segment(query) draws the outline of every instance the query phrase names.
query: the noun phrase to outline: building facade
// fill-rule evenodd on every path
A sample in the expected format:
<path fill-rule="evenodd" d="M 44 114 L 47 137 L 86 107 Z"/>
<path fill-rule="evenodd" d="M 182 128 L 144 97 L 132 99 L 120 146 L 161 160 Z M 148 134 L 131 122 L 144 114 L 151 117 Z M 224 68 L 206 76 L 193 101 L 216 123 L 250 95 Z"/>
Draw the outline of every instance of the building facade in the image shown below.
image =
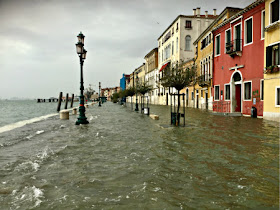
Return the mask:
<path fill-rule="evenodd" d="M 258 0 L 248 6 L 236 14 L 213 29 L 214 47 L 213 85 L 212 95 L 214 96 L 213 106 L 213 110 L 219 112 L 234 112 L 250 116 L 252 108 L 256 110 L 257 116 L 262 117 L 263 115 L 263 81 L 264 51 L 264 40 L 262 36 L 262 12 L 265 7 L 264 0 Z"/>
<path fill-rule="evenodd" d="M 156 76 L 158 72 L 158 48 L 155 48 L 149 52 L 144 58 L 146 62 L 146 67 L 145 80 L 147 83 L 152 89 L 149 93 L 145 95 L 149 96 L 149 102 L 152 104 L 157 104 L 158 102 L 157 90 L 156 81 Z"/>
<path fill-rule="evenodd" d="M 264 60 L 265 58 L 264 69 L 264 111 L 263 115 L 264 119 L 274 120 L 276 121 L 280 121 L 280 74 L 279 70 L 280 66 L 280 55 L 279 51 L 280 47 L 280 32 L 279 9 L 279 0 L 265 0 L 265 10 L 262 11 L 262 18 L 265 19 L 265 26 L 261 27 L 263 28 L 262 34 L 265 38 L 265 46 L 264 55 L 265 53 Z"/>
<path fill-rule="evenodd" d="M 213 38 L 212 29 L 223 22 L 229 19 L 233 15 L 242 10 L 242 9 L 238 8 L 226 7 L 216 19 L 211 23 L 207 29 L 203 31 L 197 39 L 193 43 L 196 49 L 195 58 L 195 62 L 197 73 L 197 78 L 196 82 L 197 82 L 195 86 L 191 86 L 187 89 L 190 94 L 188 94 L 190 98 L 188 98 L 189 101 L 188 106 L 192 107 L 197 108 L 212 110 L 213 106 L 212 86 L 213 82 L 212 80 L 213 76 Z"/>
<path fill-rule="evenodd" d="M 185 16 L 187 15 L 179 15 L 171 24 L 161 35 L 158 39 L 158 54 L 159 78 L 161 77 L 161 73 L 167 65 L 175 65 L 179 63 L 184 62 L 193 58 L 195 54 L 195 48 L 193 43 L 202 32 L 214 21 L 217 16 L 216 14 L 216 10 L 213 11 L 213 15 L 209 15 L 207 10 L 204 15 L 200 15 L 200 8 L 193 9 L 193 15 Z M 158 96 L 160 96 L 159 101 L 160 104 L 167 104 L 170 93 L 169 89 L 162 87 L 159 83 L 158 88 Z M 171 89 L 172 94 L 176 90 Z"/>

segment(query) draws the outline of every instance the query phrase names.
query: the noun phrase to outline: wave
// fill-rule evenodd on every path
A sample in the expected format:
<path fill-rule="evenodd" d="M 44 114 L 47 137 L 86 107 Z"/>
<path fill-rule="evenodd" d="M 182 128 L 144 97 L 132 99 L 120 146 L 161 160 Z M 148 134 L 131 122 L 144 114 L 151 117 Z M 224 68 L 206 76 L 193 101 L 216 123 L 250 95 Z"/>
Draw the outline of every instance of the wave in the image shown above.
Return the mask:
<path fill-rule="evenodd" d="M 52 117 L 58 115 L 58 113 L 53 113 L 55 114 L 50 114 L 43 116 L 34 118 L 27 120 L 22 121 L 15 123 L 11 124 L 1 127 L 0 128 L 0 133 L 6 132 L 26 125 L 29 124 L 40 121 L 44 120 L 50 117 Z"/>

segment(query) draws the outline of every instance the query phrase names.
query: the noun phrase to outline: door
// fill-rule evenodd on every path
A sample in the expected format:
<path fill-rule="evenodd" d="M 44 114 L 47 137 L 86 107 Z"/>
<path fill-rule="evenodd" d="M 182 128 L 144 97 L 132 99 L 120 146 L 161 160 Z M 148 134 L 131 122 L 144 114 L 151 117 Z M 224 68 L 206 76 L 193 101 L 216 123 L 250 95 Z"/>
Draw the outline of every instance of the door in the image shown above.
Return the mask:
<path fill-rule="evenodd" d="M 166 93 L 166 105 L 168 105 L 168 93 Z"/>
<path fill-rule="evenodd" d="M 236 103 L 235 112 L 241 112 L 241 84 L 237 84 L 236 86 L 235 84 L 235 97 Z"/>
<path fill-rule="evenodd" d="M 199 95 L 196 95 L 197 100 L 197 104 L 195 105 L 197 105 L 196 108 L 199 108 Z"/>

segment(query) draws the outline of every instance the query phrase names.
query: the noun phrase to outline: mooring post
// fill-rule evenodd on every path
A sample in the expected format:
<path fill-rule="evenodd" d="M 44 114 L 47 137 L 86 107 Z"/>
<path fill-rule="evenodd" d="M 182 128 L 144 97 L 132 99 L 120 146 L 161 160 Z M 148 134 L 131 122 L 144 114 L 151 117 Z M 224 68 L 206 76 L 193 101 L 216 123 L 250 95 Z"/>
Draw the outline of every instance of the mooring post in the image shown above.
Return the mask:
<path fill-rule="evenodd" d="M 71 108 L 73 108 L 74 96 L 74 94 L 72 94 L 71 103 Z"/>
<path fill-rule="evenodd" d="M 64 109 L 67 109 L 68 101 L 68 92 L 66 95 L 65 101 L 65 105 Z"/>
<path fill-rule="evenodd" d="M 57 112 L 58 111 L 59 113 L 61 105 L 62 95 L 64 93 L 60 92 L 58 100 Z"/>

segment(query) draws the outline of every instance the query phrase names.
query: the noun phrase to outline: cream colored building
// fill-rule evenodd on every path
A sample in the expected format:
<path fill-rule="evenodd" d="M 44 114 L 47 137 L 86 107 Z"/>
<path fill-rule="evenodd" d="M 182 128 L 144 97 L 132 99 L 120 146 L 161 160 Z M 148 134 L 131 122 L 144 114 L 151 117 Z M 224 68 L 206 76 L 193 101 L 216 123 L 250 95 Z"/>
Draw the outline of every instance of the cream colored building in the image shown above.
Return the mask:
<path fill-rule="evenodd" d="M 144 58 L 146 62 L 146 68 L 145 81 L 146 81 L 148 85 L 152 87 L 152 91 L 151 92 L 146 94 L 146 96 L 149 96 L 149 103 L 153 104 L 157 104 L 158 103 L 158 99 L 156 81 L 156 76 L 158 72 L 158 48 L 155 48 L 149 52 Z"/>
<path fill-rule="evenodd" d="M 215 8 L 213 11 L 213 15 L 209 15 L 207 11 L 202 15 L 200 12 L 200 8 L 193 9 L 193 15 L 179 15 L 161 35 L 158 39 L 158 59 L 159 75 L 165 69 L 163 69 L 169 62 L 171 66 L 177 63 L 186 61 L 194 58 L 195 53 L 196 49 L 193 43 L 198 37 L 215 19 L 217 17 Z M 159 104 L 164 104 L 168 105 L 169 98 L 170 92 L 174 92 L 176 90 L 170 90 L 159 85 L 158 89 L 158 93 L 160 97 Z"/>
<path fill-rule="evenodd" d="M 264 64 L 265 64 L 263 85 L 264 89 L 264 95 L 261 97 L 264 101 L 264 107 L 263 118 L 270 120 L 280 121 L 280 51 L 280 31 L 279 8 L 279 0 L 265 0 L 265 9 L 262 14 L 262 16 L 265 20 L 265 25 L 262 32 L 264 35 L 265 40 L 264 59 Z"/>

